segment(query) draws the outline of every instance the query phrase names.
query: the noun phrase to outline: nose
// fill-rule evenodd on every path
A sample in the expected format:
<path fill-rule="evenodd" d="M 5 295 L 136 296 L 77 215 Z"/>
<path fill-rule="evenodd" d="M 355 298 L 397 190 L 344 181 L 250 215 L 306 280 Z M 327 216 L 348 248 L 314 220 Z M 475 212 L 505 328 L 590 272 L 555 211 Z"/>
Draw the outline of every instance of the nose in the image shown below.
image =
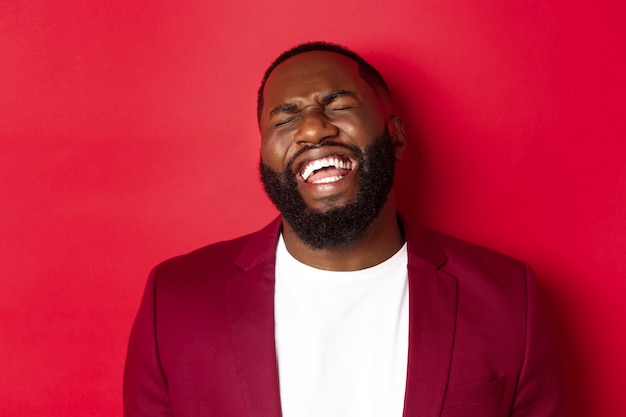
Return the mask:
<path fill-rule="evenodd" d="M 336 137 L 339 131 L 337 127 L 330 122 L 323 109 L 316 106 L 312 106 L 301 111 L 299 124 L 294 136 L 294 142 L 297 144 L 319 144 L 325 140 Z"/>

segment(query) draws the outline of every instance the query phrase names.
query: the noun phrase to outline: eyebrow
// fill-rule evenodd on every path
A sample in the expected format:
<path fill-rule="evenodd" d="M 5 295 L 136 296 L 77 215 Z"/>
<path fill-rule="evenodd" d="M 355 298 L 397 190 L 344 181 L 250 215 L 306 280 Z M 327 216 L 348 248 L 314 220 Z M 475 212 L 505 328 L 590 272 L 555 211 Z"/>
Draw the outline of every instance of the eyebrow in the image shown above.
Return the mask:
<path fill-rule="evenodd" d="M 269 113 L 270 118 L 275 115 L 282 112 L 293 113 L 297 112 L 298 108 L 295 104 L 288 103 L 284 103 L 274 107 Z"/>
<path fill-rule="evenodd" d="M 337 90 L 321 97 L 320 103 L 325 106 L 329 104 L 339 97 L 343 97 L 348 96 L 352 97 L 357 98 L 357 94 L 354 92 L 347 90 Z"/>
<path fill-rule="evenodd" d="M 323 106 L 325 106 L 331 103 L 335 100 L 340 97 L 348 96 L 357 98 L 357 93 L 347 90 L 337 90 L 332 92 L 321 97 L 320 102 Z M 284 103 L 276 106 L 270 111 L 268 117 L 272 117 L 280 113 L 294 113 L 298 112 L 298 106 L 294 104 L 290 103 Z"/>

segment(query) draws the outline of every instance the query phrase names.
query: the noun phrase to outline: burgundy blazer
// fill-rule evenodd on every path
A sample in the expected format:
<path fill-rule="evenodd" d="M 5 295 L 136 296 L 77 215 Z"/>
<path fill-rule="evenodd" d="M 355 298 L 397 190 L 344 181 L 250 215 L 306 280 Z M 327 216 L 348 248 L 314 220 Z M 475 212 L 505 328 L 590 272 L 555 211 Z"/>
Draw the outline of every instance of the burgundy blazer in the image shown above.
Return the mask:
<path fill-rule="evenodd" d="M 124 377 L 124 416 L 229 417 L 280 417 L 281 413 L 274 331 L 274 280 L 275 250 L 280 228 L 279 218 L 261 230 L 233 240 L 216 243 L 164 262 L 151 272 L 130 337 Z M 404 417 L 564 416 L 559 377 L 546 330 L 538 311 L 537 286 L 532 272 L 525 264 L 487 249 L 460 241 L 445 235 L 403 223 L 408 244 L 409 312 L 409 345 Z"/>

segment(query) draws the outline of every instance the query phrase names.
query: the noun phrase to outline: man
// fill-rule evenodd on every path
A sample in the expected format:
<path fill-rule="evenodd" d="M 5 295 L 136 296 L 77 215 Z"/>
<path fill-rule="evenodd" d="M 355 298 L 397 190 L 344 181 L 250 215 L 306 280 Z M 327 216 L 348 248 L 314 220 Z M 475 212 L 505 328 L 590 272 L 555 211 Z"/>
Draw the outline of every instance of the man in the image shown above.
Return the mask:
<path fill-rule="evenodd" d="M 267 193 L 282 215 L 260 231 L 230 241 L 217 243 L 162 263 L 152 271 L 130 338 L 125 374 L 124 397 L 125 416 L 265 416 L 269 417 L 398 416 L 562 416 L 563 408 L 558 377 L 538 308 L 536 283 L 530 269 L 518 261 L 435 232 L 413 226 L 397 215 L 393 192 L 394 163 L 403 156 L 406 144 L 402 119 L 394 113 L 388 88 L 379 73 L 361 58 L 345 48 L 325 43 L 308 43 L 283 53 L 267 70 L 258 95 L 258 121 L 262 139 L 260 172 Z"/>

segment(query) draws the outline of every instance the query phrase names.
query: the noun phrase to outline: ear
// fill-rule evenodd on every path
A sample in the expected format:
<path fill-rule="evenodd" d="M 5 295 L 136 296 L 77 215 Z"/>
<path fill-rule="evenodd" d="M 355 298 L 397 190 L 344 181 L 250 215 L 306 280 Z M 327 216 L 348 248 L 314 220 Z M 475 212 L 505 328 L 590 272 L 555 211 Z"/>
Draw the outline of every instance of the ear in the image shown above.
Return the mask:
<path fill-rule="evenodd" d="M 389 122 L 389 132 L 392 138 L 392 142 L 394 147 L 396 160 L 399 160 L 403 158 L 406 148 L 406 140 L 404 128 L 404 123 L 402 118 L 391 114 Z"/>

